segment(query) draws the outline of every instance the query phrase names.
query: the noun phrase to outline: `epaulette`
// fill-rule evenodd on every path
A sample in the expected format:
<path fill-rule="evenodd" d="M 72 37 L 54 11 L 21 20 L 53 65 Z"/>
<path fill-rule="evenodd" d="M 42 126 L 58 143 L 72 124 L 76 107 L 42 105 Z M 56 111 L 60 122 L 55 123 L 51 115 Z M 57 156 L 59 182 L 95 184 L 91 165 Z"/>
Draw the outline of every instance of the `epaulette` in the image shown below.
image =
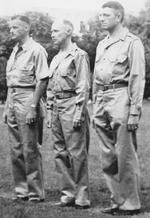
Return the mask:
<path fill-rule="evenodd" d="M 76 50 L 78 54 L 83 55 L 87 55 L 87 52 L 84 50 L 78 47 L 77 48 Z"/>
<path fill-rule="evenodd" d="M 134 34 L 130 32 L 128 34 L 127 32 L 127 37 L 129 37 L 134 40 L 139 40 L 139 37 Z"/>

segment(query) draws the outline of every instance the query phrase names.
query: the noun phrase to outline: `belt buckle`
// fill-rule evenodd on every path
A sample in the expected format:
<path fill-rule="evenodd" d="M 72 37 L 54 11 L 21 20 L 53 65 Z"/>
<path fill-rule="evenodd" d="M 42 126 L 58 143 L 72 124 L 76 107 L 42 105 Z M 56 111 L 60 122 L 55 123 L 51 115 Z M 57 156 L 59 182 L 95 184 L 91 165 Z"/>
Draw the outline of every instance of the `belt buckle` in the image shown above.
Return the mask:
<path fill-rule="evenodd" d="M 59 96 L 56 92 L 55 97 L 55 98 L 59 98 Z"/>
<path fill-rule="evenodd" d="M 61 97 L 59 96 L 61 95 L 57 94 L 54 96 L 58 99 Z"/>
<path fill-rule="evenodd" d="M 116 87 L 116 85 L 114 84 L 112 84 L 114 90 Z"/>
<path fill-rule="evenodd" d="M 57 99 L 62 99 L 63 97 L 63 93 L 58 93 L 55 95 Z"/>
<path fill-rule="evenodd" d="M 12 88 L 12 93 L 16 93 L 16 88 Z"/>
<path fill-rule="evenodd" d="M 109 87 L 108 85 L 104 85 L 104 90 L 102 91 L 106 91 L 110 88 Z"/>

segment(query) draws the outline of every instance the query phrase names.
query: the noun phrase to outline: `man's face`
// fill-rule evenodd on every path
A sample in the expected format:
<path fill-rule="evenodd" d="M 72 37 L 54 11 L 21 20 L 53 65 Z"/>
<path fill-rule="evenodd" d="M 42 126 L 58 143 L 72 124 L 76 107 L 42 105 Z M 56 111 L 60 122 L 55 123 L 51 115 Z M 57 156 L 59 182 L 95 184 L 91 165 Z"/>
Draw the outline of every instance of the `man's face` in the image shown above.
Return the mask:
<path fill-rule="evenodd" d="M 54 44 L 59 47 L 64 44 L 65 41 L 67 37 L 67 31 L 65 25 L 61 22 L 57 22 L 53 23 L 51 31 L 52 31 L 52 32 L 51 36 Z"/>
<path fill-rule="evenodd" d="M 18 19 L 13 19 L 15 20 L 10 21 L 9 25 L 10 29 L 10 33 L 12 38 L 13 39 L 17 41 L 19 41 L 27 35 L 27 33 L 28 25 L 24 22 L 22 22 L 22 21 Z"/>
<path fill-rule="evenodd" d="M 105 30 L 108 30 L 109 31 L 114 29 L 118 24 L 120 20 L 120 18 L 118 13 L 119 12 L 114 9 L 106 7 L 107 8 L 102 8 L 99 15 L 99 19 L 101 23 L 101 27 Z"/>

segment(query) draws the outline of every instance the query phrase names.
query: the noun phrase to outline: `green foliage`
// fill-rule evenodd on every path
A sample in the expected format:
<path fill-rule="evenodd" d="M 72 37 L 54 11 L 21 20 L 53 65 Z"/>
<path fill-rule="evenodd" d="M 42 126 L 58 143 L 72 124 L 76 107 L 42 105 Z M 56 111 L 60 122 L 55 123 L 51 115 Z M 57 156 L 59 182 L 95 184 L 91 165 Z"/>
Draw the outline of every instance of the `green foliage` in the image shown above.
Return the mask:
<path fill-rule="evenodd" d="M 45 14 L 38 12 L 27 12 L 26 15 L 30 18 L 31 22 L 31 26 L 30 35 L 38 42 L 44 46 L 48 53 L 48 64 L 49 64 L 56 53 L 57 52 L 53 45 L 51 38 L 51 28 L 53 21 L 51 17 L 47 14 Z"/>
<path fill-rule="evenodd" d="M 98 19 L 98 16 L 96 16 L 88 20 L 87 25 L 82 22 L 80 24 L 80 35 L 77 39 L 76 41 L 79 47 L 80 47 L 88 53 L 90 61 L 91 71 L 93 72 L 94 65 L 96 52 L 96 48 L 98 44 L 98 42 L 104 38 L 104 34 L 101 30 L 100 25 L 100 23 Z"/>
<path fill-rule="evenodd" d="M 30 33 L 32 36 L 34 38 L 41 43 L 48 43 L 50 41 L 51 37 L 51 26 L 53 22 L 51 18 L 47 15 L 49 14 L 43 14 L 39 12 L 26 12 L 26 14 L 24 15 L 28 16 L 31 22 L 31 28 Z"/>
<path fill-rule="evenodd" d="M 6 81 L 6 65 L 7 59 L 4 57 L 0 57 L 0 100 L 3 104 L 4 103 L 6 96 L 7 92 Z"/>
<path fill-rule="evenodd" d="M 2 44 L 5 43 L 6 38 L 10 37 L 9 36 L 9 29 L 8 24 L 6 19 L 0 18 L 0 45 L 4 45 Z"/>

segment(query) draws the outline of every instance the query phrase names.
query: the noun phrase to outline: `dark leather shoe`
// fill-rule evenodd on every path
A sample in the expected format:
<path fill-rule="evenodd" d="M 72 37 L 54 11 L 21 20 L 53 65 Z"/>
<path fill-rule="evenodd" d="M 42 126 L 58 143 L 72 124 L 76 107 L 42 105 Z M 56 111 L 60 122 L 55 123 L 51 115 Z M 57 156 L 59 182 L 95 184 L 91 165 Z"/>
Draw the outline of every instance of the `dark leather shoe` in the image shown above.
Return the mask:
<path fill-rule="evenodd" d="M 142 211 L 140 209 L 130 210 L 123 210 L 119 209 L 117 213 L 117 214 L 122 215 L 136 215 L 140 213 Z"/>
<path fill-rule="evenodd" d="M 29 197 L 29 202 L 37 203 L 44 202 L 44 198 L 34 197 Z"/>
<path fill-rule="evenodd" d="M 28 196 L 24 196 L 16 195 L 12 197 L 12 200 L 15 201 L 21 201 L 19 200 L 24 201 L 28 201 L 29 197 L 28 199 Z"/>
<path fill-rule="evenodd" d="M 90 205 L 79 205 L 75 204 L 75 208 L 78 209 L 89 209 L 90 207 Z"/>
<path fill-rule="evenodd" d="M 105 208 L 101 209 L 101 211 L 102 213 L 113 214 L 119 211 L 119 208 L 117 207 L 107 207 L 109 208 Z"/>

